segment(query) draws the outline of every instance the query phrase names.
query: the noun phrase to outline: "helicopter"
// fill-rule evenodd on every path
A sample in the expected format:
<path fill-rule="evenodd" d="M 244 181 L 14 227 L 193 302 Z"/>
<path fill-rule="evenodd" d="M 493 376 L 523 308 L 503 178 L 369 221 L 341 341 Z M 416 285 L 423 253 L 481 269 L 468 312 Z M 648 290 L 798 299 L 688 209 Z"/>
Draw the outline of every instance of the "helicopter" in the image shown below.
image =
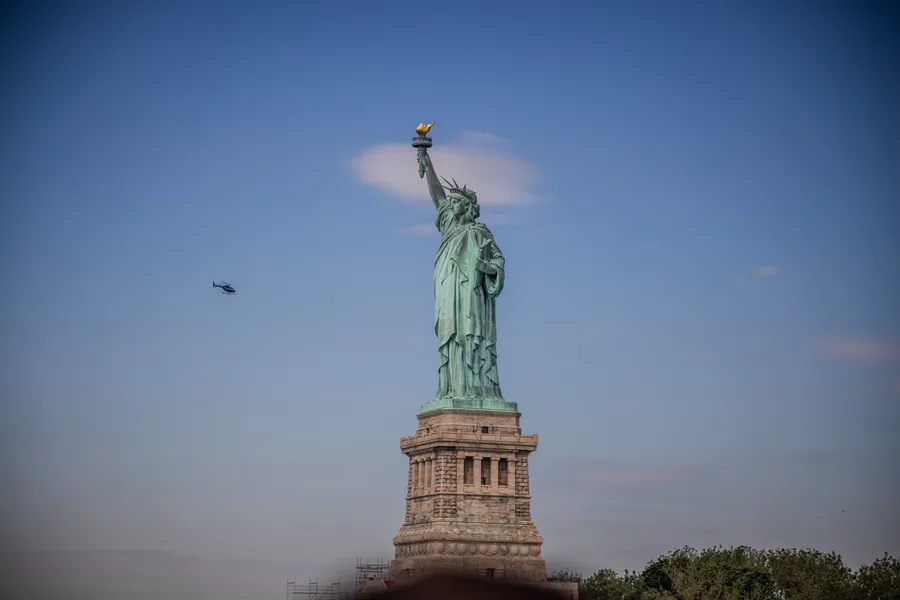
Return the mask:
<path fill-rule="evenodd" d="M 217 283 L 218 282 L 213 281 L 213 287 L 215 288 L 217 287 L 223 289 L 222 294 L 232 295 L 236 293 L 236 289 L 231 285 L 226 282 L 222 281 Z"/>

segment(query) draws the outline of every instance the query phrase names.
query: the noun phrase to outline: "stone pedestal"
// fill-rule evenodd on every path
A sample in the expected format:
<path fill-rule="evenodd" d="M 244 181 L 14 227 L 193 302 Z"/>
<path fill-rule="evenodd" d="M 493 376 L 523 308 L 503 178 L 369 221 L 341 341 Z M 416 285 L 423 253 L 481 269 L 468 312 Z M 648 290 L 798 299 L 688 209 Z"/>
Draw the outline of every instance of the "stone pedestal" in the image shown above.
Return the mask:
<path fill-rule="evenodd" d="M 477 572 L 487 577 L 534 582 L 546 581 L 546 565 L 541 553 L 543 540 L 531 519 L 528 458 L 538 445 L 538 435 L 521 435 L 518 412 L 445 409 L 418 414 L 419 425 L 415 435 L 401 439 L 401 450 L 410 460 L 405 522 L 394 539 L 395 555 L 390 567 L 390 579 L 400 582 L 443 570 Z"/>

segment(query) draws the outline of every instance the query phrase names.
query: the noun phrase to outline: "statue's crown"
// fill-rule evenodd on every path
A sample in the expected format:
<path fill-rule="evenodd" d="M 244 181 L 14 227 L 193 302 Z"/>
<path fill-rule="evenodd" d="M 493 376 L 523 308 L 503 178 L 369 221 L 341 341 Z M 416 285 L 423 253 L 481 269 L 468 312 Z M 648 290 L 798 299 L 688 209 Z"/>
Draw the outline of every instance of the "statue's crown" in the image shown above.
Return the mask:
<path fill-rule="evenodd" d="M 468 198 L 471 202 L 477 203 L 477 196 L 474 190 L 470 189 L 464 184 L 461 188 L 453 178 L 452 183 L 445 178 L 441 177 L 448 185 L 442 186 L 451 194 L 456 193 Z"/>

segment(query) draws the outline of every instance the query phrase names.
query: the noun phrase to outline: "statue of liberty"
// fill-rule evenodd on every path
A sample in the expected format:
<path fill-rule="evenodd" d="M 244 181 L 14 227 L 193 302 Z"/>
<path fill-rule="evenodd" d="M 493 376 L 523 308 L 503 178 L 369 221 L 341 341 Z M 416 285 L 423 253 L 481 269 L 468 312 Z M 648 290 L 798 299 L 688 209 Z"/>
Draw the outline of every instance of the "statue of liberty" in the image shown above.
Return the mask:
<path fill-rule="evenodd" d="M 435 260 L 433 278 L 435 303 L 434 326 L 438 344 L 438 389 L 435 399 L 422 407 L 422 412 L 447 408 L 516 411 L 516 404 L 503 400 L 497 369 L 496 336 L 496 298 L 503 291 L 506 261 L 489 229 L 477 221 L 480 214 L 477 195 L 473 189 L 445 180 L 446 187 L 439 181 L 427 151 L 432 144 L 430 138 L 425 137 L 432 125 L 423 124 L 415 129 L 420 136 L 412 141 L 418 152 L 419 176 L 426 179 L 431 198 L 437 210 L 435 224 L 441 236 Z"/>

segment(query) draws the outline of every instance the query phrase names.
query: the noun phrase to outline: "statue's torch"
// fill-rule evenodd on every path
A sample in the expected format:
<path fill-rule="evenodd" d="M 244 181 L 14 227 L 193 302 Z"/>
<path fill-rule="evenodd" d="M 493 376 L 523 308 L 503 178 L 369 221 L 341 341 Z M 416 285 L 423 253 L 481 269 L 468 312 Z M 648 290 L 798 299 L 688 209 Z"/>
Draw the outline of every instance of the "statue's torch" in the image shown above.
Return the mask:
<path fill-rule="evenodd" d="M 433 146 L 432 139 L 426 136 L 435 123 L 425 125 L 423 121 L 416 129 L 417 137 L 413 138 L 412 146 L 417 149 L 417 159 L 419 166 L 418 170 L 420 178 L 424 178 L 426 167 L 425 158 L 427 154 L 427 149 Z"/>

